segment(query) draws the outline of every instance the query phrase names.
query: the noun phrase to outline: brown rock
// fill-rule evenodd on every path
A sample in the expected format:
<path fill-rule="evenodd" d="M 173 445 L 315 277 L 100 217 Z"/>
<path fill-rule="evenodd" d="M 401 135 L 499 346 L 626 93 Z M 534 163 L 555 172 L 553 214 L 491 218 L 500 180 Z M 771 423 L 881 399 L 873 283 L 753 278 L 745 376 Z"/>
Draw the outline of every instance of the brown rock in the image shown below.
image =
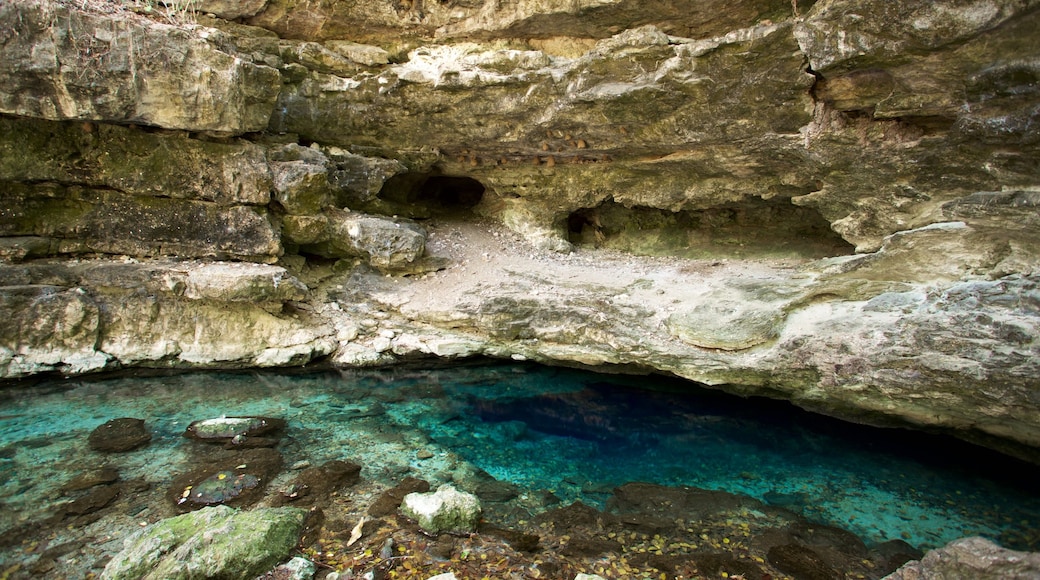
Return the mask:
<path fill-rule="evenodd" d="M 107 452 L 125 452 L 146 445 L 151 439 L 151 434 L 145 427 L 144 420 L 132 418 L 122 418 L 111 420 L 96 428 L 90 435 L 88 440 L 91 448 L 98 451 Z"/>
<path fill-rule="evenodd" d="M 402 503 L 404 496 L 414 492 L 424 493 L 430 491 L 430 486 L 429 482 L 419 479 L 411 477 L 407 477 L 394 487 L 384 492 L 373 503 L 368 510 L 369 515 L 375 517 L 380 517 L 389 515 L 395 513 Z"/>

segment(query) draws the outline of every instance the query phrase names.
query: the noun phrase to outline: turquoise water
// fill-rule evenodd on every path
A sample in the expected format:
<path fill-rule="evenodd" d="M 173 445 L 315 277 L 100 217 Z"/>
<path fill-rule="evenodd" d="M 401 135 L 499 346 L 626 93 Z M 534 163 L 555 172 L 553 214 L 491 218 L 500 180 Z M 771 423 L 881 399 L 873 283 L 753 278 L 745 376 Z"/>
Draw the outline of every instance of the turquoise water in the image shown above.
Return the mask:
<path fill-rule="evenodd" d="M 287 435 L 279 447 L 289 465 L 300 460 L 316 464 L 333 459 L 351 459 L 363 465 L 363 478 L 389 480 L 407 473 L 434 481 L 445 480 L 467 462 L 538 497 L 547 490 L 565 502 L 579 500 L 602 507 L 613 486 L 632 481 L 694 486 L 745 494 L 798 512 L 812 520 L 848 529 L 870 543 L 899 538 L 925 550 L 967 535 L 983 535 L 1014 549 L 1040 550 L 1040 480 L 1037 469 L 948 439 L 854 426 L 812 415 L 783 403 L 727 397 L 660 377 L 619 377 L 535 365 L 497 365 L 430 369 L 401 369 L 302 374 L 203 373 L 97 380 L 76 379 L 4 389 L 0 394 L 0 532 L 52 508 L 62 500 L 57 490 L 72 477 L 103 462 L 117 462 L 123 479 L 141 477 L 160 489 L 186 468 L 184 429 L 191 421 L 225 415 L 265 415 L 288 420 Z M 104 458 L 87 447 L 86 438 L 96 426 L 117 417 L 143 418 L 154 438 L 146 449 Z"/>

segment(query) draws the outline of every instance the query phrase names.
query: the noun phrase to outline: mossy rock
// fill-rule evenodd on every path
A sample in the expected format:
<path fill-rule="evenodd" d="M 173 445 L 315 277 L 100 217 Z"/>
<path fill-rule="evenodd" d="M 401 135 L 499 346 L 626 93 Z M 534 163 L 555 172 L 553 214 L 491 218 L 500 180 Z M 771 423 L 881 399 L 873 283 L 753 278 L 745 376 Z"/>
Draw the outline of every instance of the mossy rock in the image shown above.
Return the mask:
<path fill-rule="evenodd" d="M 252 579 L 287 558 L 297 543 L 307 512 L 296 508 L 274 508 L 240 511 L 224 506 L 215 506 L 159 521 L 126 539 L 124 549 L 109 562 L 100 577 L 108 580 L 131 579 L 159 579 L 168 580 L 193 578 Z"/>

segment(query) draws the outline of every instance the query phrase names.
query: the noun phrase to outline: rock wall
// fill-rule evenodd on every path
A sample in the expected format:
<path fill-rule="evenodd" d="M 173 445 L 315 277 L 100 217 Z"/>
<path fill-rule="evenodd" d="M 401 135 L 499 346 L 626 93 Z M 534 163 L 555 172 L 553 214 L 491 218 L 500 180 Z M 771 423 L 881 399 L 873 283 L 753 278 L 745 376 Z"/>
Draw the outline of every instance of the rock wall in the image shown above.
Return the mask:
<path fill-rule="evenodd" d="M 560 3 L 488 0 L 269 1 L 190 4 L 0 0 L 0 299 L 13 322 L 0 329 L 0 377 L 11 379 L 46 372 L 77 373 L 130 366 L 286 366 L 325 360 L 344 366 L 394 363 L 419 357 L 495 356 L 627 371 L 672 373 L 738 393 L 774 396 L 855 421 L 943 428 L 1036 461 L 1040 444 L 1040 306 L 1038 256 L 1040 2 L 1028 0 L 865 0 L 697 2 L 603 0 Z M 478 222 L 495 236 L 451 239 Z"/>

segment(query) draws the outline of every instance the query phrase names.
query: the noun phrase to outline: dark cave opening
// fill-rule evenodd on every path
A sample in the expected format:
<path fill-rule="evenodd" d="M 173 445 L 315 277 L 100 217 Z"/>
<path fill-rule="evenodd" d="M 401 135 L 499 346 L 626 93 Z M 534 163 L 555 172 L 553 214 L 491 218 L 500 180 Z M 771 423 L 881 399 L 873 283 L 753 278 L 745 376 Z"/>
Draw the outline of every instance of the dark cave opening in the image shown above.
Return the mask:
<path fill-rule="evenodd" d="M 486 190 L 485 186 L 478 180 L 465 176 L 445 175 L 434 173 L 409 172 L 396 175 L 387 180 L 378 194 L 379 199 L 393 207 L 397 214 L 416 219 L 423 219 L 438 216 L 458 216 L 470 213 L 481 201 Z"/>
<path fill-rule="evenodd" d="M 854 247 L 832 230 L 828 221 L 815 209 L 794 205 L 788 198 L 768 200 L 753 198 L 746 201 L 697 210 L 671 211 L 642 206 L 628 207 L 608 200 L 595 207 L 579 209 L 568 215 L 566 226 L 569 241 L 578 246 L 609 248 L 647 256 L 671 256 L 698 259 L 737 258 L 796 258 L 813 259 L 854 253 Z"/>

